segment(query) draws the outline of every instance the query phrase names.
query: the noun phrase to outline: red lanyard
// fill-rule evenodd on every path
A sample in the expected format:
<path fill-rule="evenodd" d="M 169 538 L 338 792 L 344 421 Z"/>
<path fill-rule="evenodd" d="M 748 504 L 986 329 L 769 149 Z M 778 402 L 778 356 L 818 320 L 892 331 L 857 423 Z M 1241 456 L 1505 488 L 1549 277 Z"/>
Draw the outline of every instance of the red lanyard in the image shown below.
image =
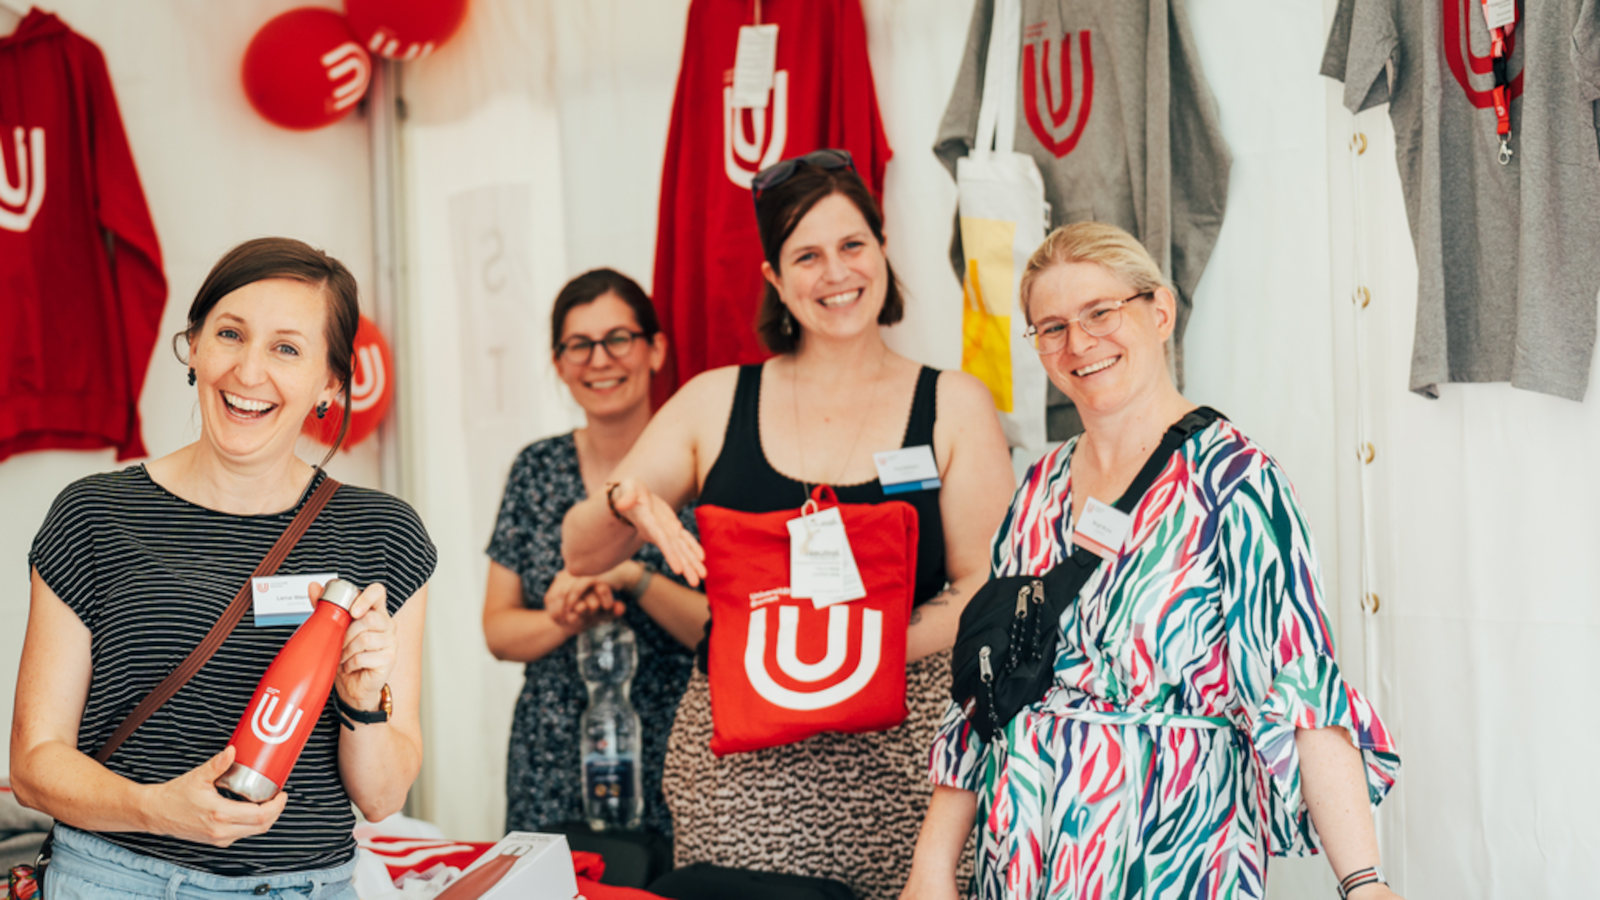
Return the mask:
<path fill-rule="evenodd" d="M 1516 5 L 1515 0 L 1481 0 L 1481 6 L 1491 39 L 1491 51 L 1494 82 L 1491 94 L 1496 117 L 1497 133 L 1500 139 L 1499 163 L 1503 165 L 1508 165 L 1513 154 L 1509 144 L 1511 132 L 1509 112 L 1509 88 L 1507 39 L 1515 29 Z M 1498 18 L 1501 24 L 1495 24 Z"/>

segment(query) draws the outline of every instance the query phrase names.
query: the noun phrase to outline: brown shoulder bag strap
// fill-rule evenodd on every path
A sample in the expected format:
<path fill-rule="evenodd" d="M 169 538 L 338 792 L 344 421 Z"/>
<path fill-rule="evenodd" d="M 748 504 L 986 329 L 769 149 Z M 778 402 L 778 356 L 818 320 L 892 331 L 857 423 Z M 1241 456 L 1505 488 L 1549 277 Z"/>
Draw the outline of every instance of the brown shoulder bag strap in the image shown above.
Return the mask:
<path fill-rule="evenodd" d="M 331 477 L 325 477 L 239 591 L 229 606 L 200 643 L 127 717 L 95 755 L 97 762 L 105 763 L 122 743 L 152 714 L 166 702 L 208 661 L 243 617 L 251 602 L 252 586 L 255 579 L 273 574 L 341 484 Z"/>

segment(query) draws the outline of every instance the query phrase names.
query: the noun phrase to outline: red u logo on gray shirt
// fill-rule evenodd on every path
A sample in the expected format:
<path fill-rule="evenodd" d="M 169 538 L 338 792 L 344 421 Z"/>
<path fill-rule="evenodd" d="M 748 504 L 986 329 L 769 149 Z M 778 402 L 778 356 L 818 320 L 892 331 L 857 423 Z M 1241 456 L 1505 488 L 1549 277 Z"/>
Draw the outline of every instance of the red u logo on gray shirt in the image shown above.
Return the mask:
<path fill-rule="evenodd" d="M 1081 89 L 1074 93 L 1072 34 L 1066 31 L 1060 37 L 1052 65 L 1052 39 L 1044 36 L 1045 23 L 1038 23 L 1025 28 L 1023 54 L 1023 106 L 1028 123 L 1039 143 L 1060 159 L 1075 149 L 1089 118 L 1092 105 L 1094 81 L 1090 30 L 1077 31 L 1078 66 L 1081 71 Z"/>

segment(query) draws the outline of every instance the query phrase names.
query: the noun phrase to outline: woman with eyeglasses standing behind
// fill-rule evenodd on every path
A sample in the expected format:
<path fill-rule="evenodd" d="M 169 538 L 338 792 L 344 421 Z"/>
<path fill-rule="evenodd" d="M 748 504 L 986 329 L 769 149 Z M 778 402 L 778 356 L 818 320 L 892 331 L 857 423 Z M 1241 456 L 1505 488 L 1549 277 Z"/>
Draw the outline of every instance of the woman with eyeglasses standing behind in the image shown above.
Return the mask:
<path fill-rule="evenodd" d="M 893 897 L 909 869 L 911 847 L 932 786 L 922 777 L 928 744 L 948 698 L 949 653 L 962 607 L 987 574 L 986 543 L 998 526 L 1014 479 L 989 392 L 970 375 L 932 370 L 889 350 L 879 328 L 900 320 L 904 305 L 885 255 L 881 213 L 843 151 L 824 150 L 765 169 L 753 182 L 766 282 L 756 328 L 777 356 L 763 364 L 712 370 L 691 380 L 663 407 L 613 474 L 608 494 L 594 494 L 567 514 L 563 548 L 575 571 L 603 571 L 647 540 L 661 548 L 669 564 L 694 583 L 705 574 L 702 549 L 673 513 L 692 500 L 752 513 L 798 509 L 814 484 L 833 485 L 841 503 L 884 503 L 874 452 L 930 444 L 943 486 L 897 495 L 917 508 L 917 574 L 907 646 L 907 719 L 892 730 L 860 734 L 825 733 L 791 745 L 715 758 L 710 751 L 711 714 L 704 672 L 694 674 L 681 704 L 668 754 L 666 783 L 679 865 L 697 862 L 839 879 L 865 898 Z"/>
<path fill-rule="evenodd" d="M 689 649 L 702 631 L 705 614 L 679 621 L 672 616 L 679 608 L 692 610 L 699 595 L 665 577 L 651 577 L 663 560 L 653 546 L 595 576 L 575 577 L 562 562 L 559 523 L 572 505 L 603 492 L 602 486 L 650 420 L 650 381 L 667 351 L 651 302 L 635 281 L 611 269 L 594 269 L 573 279 L 560 291 L 552 308 L 553 359 L 559 375 L 585 413 L 585 425 L 576 431 L 532 443 L 514 461 L 488 552 L 490 561 L 482 624 L 489 649 L 499 659 L 526 663 L 526 680 L 514 711 L 507 766 L 507 830 L 542 831 L 583 819 L 579 719 L 588 698 L 577 669 L 574 637 L 604 618 L 621 615 L 635 633 L 638 661 L 631 697 L 643 725 L 644 830 L 671 836 L 671 819 L 661 798 L 661 774 L 667 735 L 692 662 Z M 689 601 L 668 605 L 663 598 Z"/>

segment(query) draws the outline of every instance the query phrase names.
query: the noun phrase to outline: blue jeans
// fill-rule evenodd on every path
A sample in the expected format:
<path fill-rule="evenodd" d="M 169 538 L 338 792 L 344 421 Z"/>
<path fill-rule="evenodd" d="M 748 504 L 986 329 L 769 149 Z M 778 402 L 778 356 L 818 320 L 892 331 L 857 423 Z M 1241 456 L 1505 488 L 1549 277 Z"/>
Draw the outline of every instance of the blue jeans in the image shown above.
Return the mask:
<path fill-rule="evenodd" d="M 51 900 L 129 900 L 239 900 L 304 898 L 308 900 L 356 900 L 357 895 L 351 882 L 356 860 L 336 867 L 312 871 L 257 876 L 227 877 L 189 868 L 131 851 L 86 832 L 58 824 L 54 831 L 52 858 L 47 870 L 43 895 Z"/>

